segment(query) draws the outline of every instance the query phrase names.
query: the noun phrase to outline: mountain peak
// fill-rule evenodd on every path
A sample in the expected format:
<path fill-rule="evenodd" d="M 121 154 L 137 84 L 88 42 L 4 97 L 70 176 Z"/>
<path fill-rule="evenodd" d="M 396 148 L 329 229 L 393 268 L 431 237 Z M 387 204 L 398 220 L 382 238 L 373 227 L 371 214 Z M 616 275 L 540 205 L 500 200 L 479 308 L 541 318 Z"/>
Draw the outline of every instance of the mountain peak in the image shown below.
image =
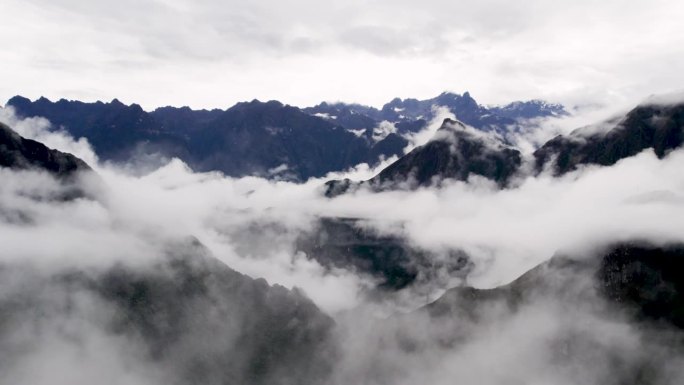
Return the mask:
<path fill-rule="evenodd" d="M 6 107 L 11 106 L 23 106 L 27 105 L 31 103 L 31 100 L 27 98 L 20 95 L 16 95 L 8 100 L 5 105 Z"/>
<path fill-rule="evenodd" d="M 442 124 L 439 129 L 440 130 L 448 130 L 461 129 L 465 129 L 466 127 L 464 123 L 457 119 L 445 118 L 442 123 Z"/>

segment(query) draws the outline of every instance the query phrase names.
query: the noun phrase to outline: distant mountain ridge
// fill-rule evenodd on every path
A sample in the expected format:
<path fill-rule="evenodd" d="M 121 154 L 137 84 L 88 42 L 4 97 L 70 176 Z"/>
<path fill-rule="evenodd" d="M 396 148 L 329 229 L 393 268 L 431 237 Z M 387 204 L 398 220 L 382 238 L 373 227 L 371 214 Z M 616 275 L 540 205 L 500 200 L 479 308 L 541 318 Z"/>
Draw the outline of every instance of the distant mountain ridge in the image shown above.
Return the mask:
<path fill-rule="evenodd" d="M 535 100 L 525 101 L 527 102 L 516 101 L 503 106 L 493 106 L 488 109 L 499 116 L 518 120 L 523 119 L 531 119 L 543 117 L 552 117 L 565 116 L 569 114 L 563 105 L 555 103 L 549 103 L 542 100 Z"/>
<path fill-rule="evenodd" d="M 276 101 L 263 102 L 254 101 L 236 104 L 201 129 L 203 134 L 191 136 L 189 143 L 193 153 L 199 155 L 191 162 L 201 170 L 219 169 L 231 175 L 243 174 L 269 176 L 269 171 L 283 165 L 287 167 L 285 172 L 294 173 L 300 180 L 324 175 L 328 172 L 342 170 L 362 162 L 375 163 L 371 155 L 378 144 L 369 142 L 325 120 L 304 113 L 296 107 L 284 105 Z M 404 145 L 400 147 L 389 148 L 386 153 L 378 154 L 386 156 L 399 155 Z"/>
<path fill-rule="evenodd" d="M 407 127 L 409 123 L 418 121 L 427 122 L 435 117 L 434 107 L 443 107 L 455 115 L 458 120 L 470 126 L 487 131 L 491 130 L 503 132 L 521 120 L 535 118 L 567 115 L 568 113 L 561 104 L 548 103 L 540 100 L 516 101 L 504 106 L 488 107 L 478 104 L 468 91 L 461 95 L 450 92 L 445 92 L 433 98 L 421 100 L 411 98 L 405 99 L 396 98 L 387 103 L 380 109 L 359 104 L 331 103 L 324 102 L 313 107 L 305 108 L 305 112 L 325 117 L 349 129 L 372 129 L 373 120 L 376 125 L 383 120 Z"/>
<path fill-rule="evenodd" d="M 255 175 L 300 180 L 322 176 L 332 171 L 340 171 L 364 162 L 376 163 L 380 157 L 388 157 L 402 154 L 407 142 L 395 136 L 389 137 L 387 141 L 370 142 L 323 119 L 305 113 L 295 107 L 284 105 L 276 101 L 262 102 L 256 100 L 238 104 L 226 110 L 192 110 L 186 107 L 180 108 L 166 107 L 147 113 L 137 104 L 125 105 L 116 99 L 109 103 L 90 103 L 62 100 L 53 103 L 44 97 L 34 101 L 18 96 L 11 99 L 6 105 L 13 107 L 20 117 L 46 117 L 56 127 L 61 127 L 75 137 L 84 137 L 90 141 L 99 157 L 106 161 L 126 162 L 141 154 L 154 154 L 166 157 L 179 157 L 197 171 L 221 171 L 230 176 Z M 273 175 L 269 171 L 275 169 L 285 170 L 286 175 Z"/>
<path fill-rule="evenodd" d="M 7 106 L 12 106 L 20 117 L 45 117 L 57 128 L 61 127 L 71 134 L 75 138 L 85 137 L 90 142 L 98 156 L 104 160 L 119 161 L 123 162 L 134 156 L 136 152 L 162 153 L 168 156 L 187 157 L 189 153 L 186 143 L 182 138 L 170 132 L 165 132 L 155 119 L 154 119 L 137 104 L 126 105 L 115 99 L 108 103 L 99 102 L 91 103 L 61 99 L 55 103 L 45 98 L 40 98 L 33 102 L 26 98 L 16 96 L 7 101 Z"/>
<path fill-rule="evenodd" d="M 311 177 L 320 177 L 330 172 L 344 170 L 362 163 L 376 164 L 380 159 L 402 155 L 409 142 L 406 135 L 420 131 L 434 115 L 433 106 L 445 106 L 461 120 L 477 129 L 503 131 L 516 123 L 514 109 L 508 109 L 507 116 L 500 116 L 478 103 L 467 92 L 462 95 L 445 93 L 428 100 L 406 99 L 395 99 L 379 109 L 358 104 L 326 103 L 302 109 L 275 101 L 261 102 L 257 100 L 239 103 L 225 110 L 194 110 L 187 107 L 161 107 L 148 113 L 136 104 L 126 105 L 115 99 L 108 103 L 99 102 L 91 103 L 61 99 L 55 102 L 43 97 L 33 101 L 20 96 L 13 97 L 7 103 L 22 117 L 45 117 L 57 128 L 61 127 L 76 138 L 83 137 L 89 140 L 101 160 L 125 163 L 138 158 L 147 159 L 150 155 L 163 158 L 179 157 L 197 171 L 220 171 L 230 176 L 254 175 L 271 178 L 303 181 Z M 527 115 L 546 116 L 546 103 L 519 102 L 521 106 L 532 106 L 525 110 Z"/>

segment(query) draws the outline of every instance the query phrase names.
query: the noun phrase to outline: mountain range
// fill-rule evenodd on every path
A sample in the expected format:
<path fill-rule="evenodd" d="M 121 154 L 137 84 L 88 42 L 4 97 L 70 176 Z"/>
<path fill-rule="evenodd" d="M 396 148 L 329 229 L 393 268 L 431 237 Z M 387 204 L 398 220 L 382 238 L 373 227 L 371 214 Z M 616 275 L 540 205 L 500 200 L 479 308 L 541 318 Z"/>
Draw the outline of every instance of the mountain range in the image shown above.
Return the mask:
<path fill-rule="evenodd" d="M 205 246 L 191 237 L 171 242 L 150 268 L 143 271 L 122 262 L 98 271 L 68 268 L 46 277 L 44 270 L 21 261 L 0 264 L 0 275 L 12 290 L 0 296 L 0 345 L 11 361 L 19 358 L 30 345 L 16 345 L 12 332 L 49 329 L 53 319 L 86 319 L 112 335 L 143 345 L 144 359 L 163 367 L 174 383 L 247 384 L 321 384 L 334 377 L 345 342 L 337 323 L 296 288 L 289 289 L 241 274 L 214 258 Z M 555 366 L 586 366 L 598 361 L 610 367 L 602 383 L 643 384 L 667 381 L 666 353 L 678 352 L 684 345 L 684 279 L 682 262 L 684 246 L 674 243 L 656 244 L 638 239 L 607 245 L 575 255 L 557 254 L 506 285 L 483 290 L 464 285 L 449 289 L 436 300 L 410 312 L 358 321 L 375 332 L 364 336 L 365 361 L 360 370 L 391 383 L 404 374 L 399 367 L 387 366 L 398 354 L 410 361 L 434 344 L 442 355 L 457 346 L 467 346 L 485 330 L 487 334 L 497 330 L 502 319 L 532 314 L 548 307 L 568 313 L 569 320 L 579 312 L 593 318 L 588 327 L 578 321 L 546 341 Z M 72 115 L 50 121 L 66 129 L 72 123 L 83 136 L 97 134 L 93 144 L 106 160 L 125 161 L 129 142 L 184 154 L 201 168 L 216 165 L 238 172 L 260 172 L 297 152 L 296 143 L 339 145 L 335 140 L 355 137 L 345 144 L 361 157 L 370 148 L 352 143 L 370 143 L 373 138 L 343 134 L 350 129 L 277 102 L 239 104 L 225 111 L 164 110 L 168 120 L 161 129 L 160 119 L 138 107 L 114 103 L 38 102 L 47 111 L 56 105 L 69 106 Z M 467 181 L 471 175 L 480 175 L 506 189 L 527 160 L 488 123 L 477 127 L 449 118 L 426 145 L 417 147 L 367 182 L 328 183 L 328 195 L 338 195 L 365 185 L 379 191 L 434 186 L 445 180 Z M 549 171 L 556 177 L 586 165 L 608 166 L 650 148 L 661 158 L 683 144 L 684 104 L 654 105 L 643 104 L 618 119 L 552 139 L 531 155 L 533 173 Z M 396 292 L 412 285 L 426 253 L 398 237 L 371 233 L 363 229 L 355 218 L 322 218 L 311 233 L 301 235 L 295 246 L 325 266 L 360 271 L 379 278 L 381 288 Z M 59 180 L 93 170 L 82 160 L 21 137 L 8 126 L 0 125 L 0 166 L 11 171 L 32 169 L 51 174 Z M 641 349 L 628 354 L 596 336 L 602 333 L 596 318 L 617 326 L 627 322 L 639 338 Z M 324 171 L 318 160 L 340 168 L 346 158 L 313 152 L 297 157 L 298 178 Z M 250 157 L 233 165 L 216 155 L 214 160 L 193 155 L 197 148 L 208 154 L 222 152 L 225 143 L 231 156 Z M 450 268 L 467 275 L 471 266 L 466 252 L 448 256 L 455 262 Z M 94 319 L 90 314 L 94 302 L 112 310 Z M 173 128 L 174 115 L 194 123 Z M 121 130 L 122 134 L 107 151 L 108 138 Z M 89 119 L 80 119 L 81 109 L 96 111 Z M 398 350 L 389 352 L 389 340 L 399 340 Z M 414 102 L 392 104 L 410 109 Z M 262 155 L 250 154 L 250 149 L 258 149 Z M 274 158 L 258 157 L 271 152 Z M 663 354 L 662 346 L 672 346 Z"/>
<path fill-rule="evenodd" d="M 193 110 L 187 107 L 162 107 L 148 113 L 136 104 L 126 105 L 115 99 L 108 103 L 99 102 L 91 103 L 61 99 L 55 103 L 43 97 L 33 101 L 20 96 L 13 97 L 7 103 L 19 117 L 44 117 L 51 122 L 53 129 L 63 129 L 74 137 L 88 139 L 101 160 L 122 163 L 142 160 L 180 158 L 196 171 L 220 171 L 229 176 L 259 175 L 263 177 L 303 181 L 311 177 L 321 177 L 332 171 L 342 171 L 361 163 L 377 164 L 380 159 L 403 155 L 409 143 L 407 135 L 420 131 L 435 114 L 434 106 L 442 106 L 467 124 L 482 130 L 505 131 L 516 125 L 519 119 L 562 115 L 567 113 L 562 106 L 535 101 L 517 102 L 503 107 L 489 108 L 479 105 L 467 92 L 462 95 L 447 92 L 429 100 L 394 99 L 380 109 L 356 104 L 326 103 L 302 109 L 275 101 L 261 102 L 256 100 L 240 103 L 225 110 Z"/>
<path fill-rule="evenodd" d="M 321 151 L 321 147 L 342 145 L 356 154 L 355 162 L 367 155 L 364 145 L 373 141 L 373 137 L 358 136 L 348 131 L 370 127 L 381 118 L 392 118 L 391 112 L 398 104 L 411 113 L 410 118 L 425 118 L 420 109 L 431 103 L 442 102 L 454 112 L 465 105 L 475 112 L 484 110 L 466 93 L 462 96 L 447 93 L 426 101 L 409 100 L 404 103 L 397 99 L 380 110 L 358 105 L 323 104 L 303 110 L 272 101 L 241 103 L 227 110 L 197 111 L 165 107 L 148 114 L 136 105 L 126 106 L 119 102 L 87 104 L 63 101 L 54 103 L 41 99 L 22 108 L 22 98 L 15 98 L 9 103 L 23 115 L 26 109 L 37 106 L 52 114 L 66 109 L 73 112 L 58 123 L 62 127 L 69 125 L 68 116 L 77 119 L 81 107 L 99 117 L 95 121 L 122 119 L 111 127 L 135 120 L 138 125 L 131 132 L 154 136 L 163 131 L 180 135 L 185 149 L 194 148 L 205 154 L 214 154 L 210 158 L 192 157 L 190 163 L 202 169 L 230 170 L 237 175 L 241 172 L 260 175 L 266 167 L 254 168 L 254 163 L 276 167 L 285 158 L 296 159 L 298 170 L 306 174 L 292 175 L 295 179 L 341 169 L 354 161 Z M 684 105 L 655 105 L 643 104 L 623 116 L 598 125 L 580 128 L 567 135 L 553 138 L 527 158 L 494 129 L 481 124 L 476 128 L 458 120 L 446 119 L 430 141 L 404 155 L 367 181 L 333 180 L 325 183 L 325 196 L 332 197 L 362 188 L 378 191 L 434 186 L 446 181 L 466 181 L 473 175 L 489 179 L 505 189 L 517 177 L 531 169 L 538 173 L 550 168 L 556 176 L 583 166 L 592 164 L 608 166 L 651 147 L 660 158 L 683 143 Z M 410 285 L 416 278 L 416 267 L 428 258 L 426 251 L 413 248 L 398 238 L 373 235 L 358 227 L 355 218 L 322 218 L 311 233 L 300 237 L 297 248 L 324 265 L 355 269 L 379 278 L 384 287 L 396 289 Z M 527 111 L 534 107 L 540 116 L 565 114 L 560 106 L 533 101 L 528 103 L 516 103 L 501 108 L 512 111 Z M 35 143 L 20 138 L 5 126 L 4 131 L 8 143 L 2 148 L 15 150 L 3 153 L 4 159 L 17 158 L 18 143 Z M 85 169 L 85 163 L 69 155 L 51 151 L 49 157 L 72 168 Z M 446 259 L 452 271 L 467 267 L 467 258 L 457 257 Z M 396 133 L 391 133 L 374 145 L 381 146 L 395 138 L 400 138 L 397 149 L 407 143 Z M 81 122 L 78 133 L 101 132 L 96 125 L 87 127 Z M 143 125 L 159 124 L 162 129 L 145 131 Z M 348 128 L 333 124 L 340 116 Z M 42 161 L 35 166 L 55 169 Z M 102 113 L 120 109 L 129 113 Z M 288 166 L 278 172 L 291 172 Z M 275 127 L 299 127 L 292 130 Z M 355 116 L 354 122 L 344 120 Z M 29 164 L 24 159 L 17 164 Z M 68 172 L 57 169 L 60 175 Z"/>

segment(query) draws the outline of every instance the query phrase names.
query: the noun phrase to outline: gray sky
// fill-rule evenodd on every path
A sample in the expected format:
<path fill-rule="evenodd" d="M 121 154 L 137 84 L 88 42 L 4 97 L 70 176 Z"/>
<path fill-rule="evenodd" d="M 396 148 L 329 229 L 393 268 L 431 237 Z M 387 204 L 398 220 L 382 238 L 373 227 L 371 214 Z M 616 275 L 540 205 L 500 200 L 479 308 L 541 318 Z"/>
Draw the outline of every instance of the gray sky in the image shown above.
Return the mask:
<path fill-rule="evenodd" d="M 148 109 L 161 105 L 225 108 L 241 100 L 274 99 L 303 107 L 324 100 L 354 101 L 378 106 L 394 97 L 431 97 L 447 89 L 460 93 L 467 90 L 482 104 L 504 103 L 516 99 L 541 98 L 568 103 L 623 103 L 641 100 L 651 94 L 684 90 L 684 2 L 677 0 L 581 0 L 565 1 L 529 0 L 522 2 L 498 0 L 461 1 L 355 0 L 333 1 L 309 0 L 202 1 L 182 0 L 4 0 L 0 1 L 0 35 L 0 104 L 17 93 L 33 98 L 44 95 L 52 99 L 109 100 L 115 97 L 127 103 L 138 102 Z"/>

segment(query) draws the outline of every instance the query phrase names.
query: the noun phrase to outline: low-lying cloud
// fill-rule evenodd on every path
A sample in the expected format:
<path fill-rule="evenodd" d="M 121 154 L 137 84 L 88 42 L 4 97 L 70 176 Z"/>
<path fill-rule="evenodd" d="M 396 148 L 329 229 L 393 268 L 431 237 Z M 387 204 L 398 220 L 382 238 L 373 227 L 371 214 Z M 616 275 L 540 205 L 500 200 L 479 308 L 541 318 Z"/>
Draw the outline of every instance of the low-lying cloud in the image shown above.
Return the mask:
<path fill-rule="evenodd" d="M 684 150 L 676 150 L 659 160 L 650 149 L 607 168 L 588 166 L 559 178 L 548 175 L 520 176 L 514 187 L 501 190 L 493 182 L 472 176 L 468 182 L 443 182 L 440 188 L 372 193 L 362 189 L 330 200 L 322 196 L 322 184 L 329 178 L 367 179 L 379 171 L 362 164 L 356 169 L 300 184 L 252 177 L 230 178 L 217 173 L 195 173 L 177 158 L 149 173 L 138 175 L 112 164 L 101 164 L 86 141 L 70 138 L 62 132 L 48 130 L 49 123 L 42 119 L 18 120 L 9 109 L 0 110 L 0 118 L 24 136 L 74 154 L 89 162 L 101 179 L 90 187 L 94 197 L 65 201 L 49 199 L 62 186 L 48 175 L 32 171 L 0 170 L 0 232 L 3 244 L 2 263 L 32 263 L 46 271 L 67 267 L 98 269 L 122 261 L 144 269 L 173 242 L 193 235 L 219 259 L 236 271 L 288 287 L 298 287 L 338 322 L 337 336 L 344 354 L 331 380 L 335 383 L 448 383 L 459 377 L 464 383 L 499 383 L 510 380 L 525 383 L 601 383 L 614 368 L 594 364 L 583 355 L 553 356 L 565 348 L 549 347 L 548 341 L 571 341 L 576 334 L 582 337 L 581 351 L 619 352 L 620 359 L 628 364 L 643 359 L 639 346 L 643 335 L 624 319 L 607 319 L 584 307 L 568 318 L 567 309 L 542 298 L 513 314 L 494 306 L 481 323 L 458 322 L 463 341 L 455 345 L 439 345 L 439 332 L 452 333 L 453 321 L 416 318 L 406 323 L 377 319 L 377 309 L 365 294 L 376 284 L 372 278 L 350 269 L 324 267 L 295 248 L 298 235 L 313 230 L 319 217 L 360 218 L 371 231 L 403 237 L 412 245 L 441 254 L 446 250 L 462 250 L 470 257 L 474 268 L 467 278 L 467 284 L 486 289 L 507 283 L 559 251 L 582 253 L 609 242 L 639 238 L 657 243 L 684 242 Z M 46 383 L 51 367 L 29 374 L 25 365 L 41 362 L 59 366 L 54 353 L 68 352 L 60 358 L 75 364 L 79 355 L 109 362 L 112 373 L 124 373 L 129 364 L 121 355 L 128 349 L 128 341 L 110 340 L 98 332 L 84 340 L 79 351 L 73 352 L 49 331 L 44 339 L 56 348 L 44 350 L 15 366 L 12 379 L 29 379 L 35 383 Z M 156 370 L 136 366 L 135 378 L 116 377 L 123 383 L 160 381 Z M 673 385 L 682 374 L 676 368 L 682 357 L 674 354 L 666 361 Z M 646 350 L 660 356 L 670 352 L 669 347 L 650 343 Z M 427 299 L 434 299 L 448 287 L 432 287 Z M 79 377 L 64 376 L 64 381 L 87 382 L 89 373 Z M 533 143 L 522 130 L 520 142 Z M 426 303 L 426 297 L 414 299 L 414 305 Z M 414 145 L 425 143 L 416 136 Z"/>
<path fill-rule="evenodd" d="M 299 233 L 311 229 L 318 217 L 343 217 L 360 218 L 376 229 L 405 237 L 417 246 L 431 250 L 462 249 L 475 261 L 476 268 L 468 282 L 484 287 L 506 283 L 559 250 L 599 242 L 640 236 L 665 241 L 684 240 L 684 223 L 679 223 L 684 206 L 676 199 L 659 199 L 662 194 L 672 197 L 682 197 L 684 182 L 678 167 L 684 162 L 684 153 L 676 150 L 660 161 L 649 149 L 610 168 L 588 166 L 560 178 L 545 175 L 520 177 L 515 188 L 500 190 L 494 183 L 475 176 L 467 183 L 445 181 L 442 188 L 425 188 L 415 191 L 359 192 L 328 200 L 321 195 L 321 186 L 329 178 L 349 177 L 355 180 L 367 179 L 386 164 L 372 170 L 362 165 L 346 174 L 333 174 L 301 184 L 250 177 L 230 178 L 217 173 L 195 173 L 177 159 L 152 172 L 141 176 L 132 176 L 112 165 L 97 163 L 95 155 L 84 140 L 73 141 L 60 132 L 46 132 L 47 123 L 41 119 L 17 121 L 6 108 L 3 117 L 21 134 L 91 161 L 106 186 L 97 201 L 84 200 L 75 202 L 22 202 L 35 211 L 37 229 L 7 229 L 17 233 L 16 240 L 23 230 L 26 236 L 47 230 L 74 232 L 81 239 L 110 239 L 117 236 L 125 237 L 122 248 L 132 243 L 151 244 L 150 239 L 170 239 L 192 235 L 208 246 L 220 259 L 239 271 L 290 287 L 300 286 L 315 299 L 318 294 L 332 299 L 339 304 L 329 309 L 354 305 L 355 285 L 363 284 L 350 272 L 324 273 L 318 264 L 295 252 L 293 243 Z M 240 255 L 236 250 L 235 236 L 246 231 L 255 232 L 276 223 L 268 247 L 259 239 L 259 254 Z M 20 188 L 34 189 L 42 184 L 29 177 L 5 170 L 7 182 L 2 190 L 7 199 L 21 200 Z M 43 243 L 68 248 L 68 237 L 46 235 Z M 443 115 L 439 116 L 425 131 L 431 132 Z M 330 287 L 336 295 L 324 294 L 320 287 Z M 19 202 L 6 205 L 19 208 Z M 251 250 L 242 244 L 238 250 Z M 46 188 L 56 188 L 46 181 Z"/>

